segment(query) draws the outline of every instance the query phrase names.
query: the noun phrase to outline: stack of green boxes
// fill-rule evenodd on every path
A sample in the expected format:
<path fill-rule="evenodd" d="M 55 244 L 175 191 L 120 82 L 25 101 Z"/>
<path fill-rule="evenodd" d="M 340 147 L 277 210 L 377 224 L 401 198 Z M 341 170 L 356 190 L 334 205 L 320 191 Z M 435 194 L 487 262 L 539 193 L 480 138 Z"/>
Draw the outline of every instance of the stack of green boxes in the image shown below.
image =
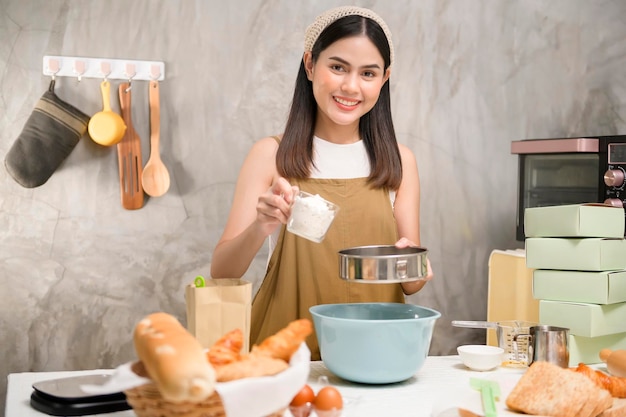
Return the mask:
<path fill-rule="evenodd" d="M 543 324 L 569 328 L 570 367 L 582 363 L 591 364 L 600 362 L 599 353 L 601 349 L 626 349 L 626 241 L 624 237 L 624 209 L 600 204 L 580 204 L 529 208 L 525 212 L 525 232 L 526 266 L 533 269 L 533 297 L 539 300 L 539 322 Z"/>

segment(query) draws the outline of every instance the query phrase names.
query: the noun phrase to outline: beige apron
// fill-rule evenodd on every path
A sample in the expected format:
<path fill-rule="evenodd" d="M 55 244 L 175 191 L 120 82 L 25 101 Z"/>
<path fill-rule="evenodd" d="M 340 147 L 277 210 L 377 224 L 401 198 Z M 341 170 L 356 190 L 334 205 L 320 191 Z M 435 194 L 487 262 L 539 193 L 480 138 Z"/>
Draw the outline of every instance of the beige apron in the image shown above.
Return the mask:
<path fill-rule="evenodd" d="M 269 263 L 266 275 L 253 301 L 252 308 L 250 344 L 257 344 L 286 326 L 289 322 L 301 318 L 312 318 L 308 310 L 312 305 L 335 303 L 371 302 L 404 302 L 404 297 L 400 284 L 365 284 L 342 280 L 339 276 L 338 250 L 356 246 L 394 244 L 397 240 L 397 230 L 388 191 L 381 189 L 371 189 L 364 178 L 350 179 L 309 179 L 292 181 L 303 191 L 316 194 L 338 205 L 340 209 L 323 242 L 316 243 L 287 232 L 283 226 Z M 314 333 L 306 340 L 313 360 L 320 360 L 317 338 Z"/>

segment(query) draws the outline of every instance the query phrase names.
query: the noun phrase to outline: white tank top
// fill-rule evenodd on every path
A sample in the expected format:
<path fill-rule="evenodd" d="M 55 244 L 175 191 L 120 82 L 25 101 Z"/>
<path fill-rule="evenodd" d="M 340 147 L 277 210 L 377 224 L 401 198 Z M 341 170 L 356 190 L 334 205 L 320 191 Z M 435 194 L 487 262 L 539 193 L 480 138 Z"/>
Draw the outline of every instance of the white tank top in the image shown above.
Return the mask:
<path fill-rule="evenodd" d="M 337 179 L 343 179 L 369 177 L 370 172 L 370 165 L 365 146 L 362 140 L 356 142 L 351 144 L 335 144 L 314 136 L 313 141 L 313 162 L 314 166 L 311 174 L 311 178 L 326 179 L 336 178 Z"/>
<path fill-rule="evenodd" d="M 361 140 L 351 144 L 335 144 L 315 136 L 313 138 L 313 160 L 314 166 L 310 177 L 320 179 L 339 179 L 360 178 L 369 177 L 371 169 L 370 164 L 366 149 L 363 141 Z M 393 206 L 395 198 L 395 191 L 390 191 L 390 199 Z"/>

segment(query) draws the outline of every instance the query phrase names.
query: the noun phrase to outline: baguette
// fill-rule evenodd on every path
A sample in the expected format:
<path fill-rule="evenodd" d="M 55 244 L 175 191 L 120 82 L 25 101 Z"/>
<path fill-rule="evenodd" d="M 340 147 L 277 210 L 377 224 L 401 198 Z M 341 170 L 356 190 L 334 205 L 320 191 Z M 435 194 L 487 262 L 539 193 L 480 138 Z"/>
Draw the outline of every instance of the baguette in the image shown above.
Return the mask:
<path fill-rule="evenodd" d="M 214 392 L 216 380 L 215 370 L 208 362 L 202 346 L 198 340 L 182 326 L 176 318 L 166 313 L 160 312 L 149 315 L 140 321 L 135 328 L 133 339 L 136 352 L 148 375 L 155 383 L 160 393 L 166 400 L 177 403 L 186 401 L 193 402 L 199 402 L 209 397 Z"/>

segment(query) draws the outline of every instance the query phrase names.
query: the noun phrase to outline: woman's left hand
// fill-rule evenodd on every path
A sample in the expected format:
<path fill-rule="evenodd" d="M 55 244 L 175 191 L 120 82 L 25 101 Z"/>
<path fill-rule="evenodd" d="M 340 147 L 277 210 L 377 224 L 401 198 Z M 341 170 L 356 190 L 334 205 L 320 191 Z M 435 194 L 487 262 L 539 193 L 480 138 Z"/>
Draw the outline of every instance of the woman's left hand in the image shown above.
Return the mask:
<path fill-rule="evenodd" d="M 405 237 L 401 237 L 395 244 L 395 246 L 398 248 L 415 247 L 420 247 L 417 244 Z"/>
<path fill-rule="evenodd" d="M 426 282 L 432 280 L 434 276 L 431 266 L 430 261 L 427 256 L 427 275 L 421 279 L 417 281 L 402 283 L 403 290 L 406 295 L 410 295 L 417 292 L 422 289 Z M 396 248 L 416 247 L 420 246 L 407 238 L 402 237 L 395 244 Z"/>

